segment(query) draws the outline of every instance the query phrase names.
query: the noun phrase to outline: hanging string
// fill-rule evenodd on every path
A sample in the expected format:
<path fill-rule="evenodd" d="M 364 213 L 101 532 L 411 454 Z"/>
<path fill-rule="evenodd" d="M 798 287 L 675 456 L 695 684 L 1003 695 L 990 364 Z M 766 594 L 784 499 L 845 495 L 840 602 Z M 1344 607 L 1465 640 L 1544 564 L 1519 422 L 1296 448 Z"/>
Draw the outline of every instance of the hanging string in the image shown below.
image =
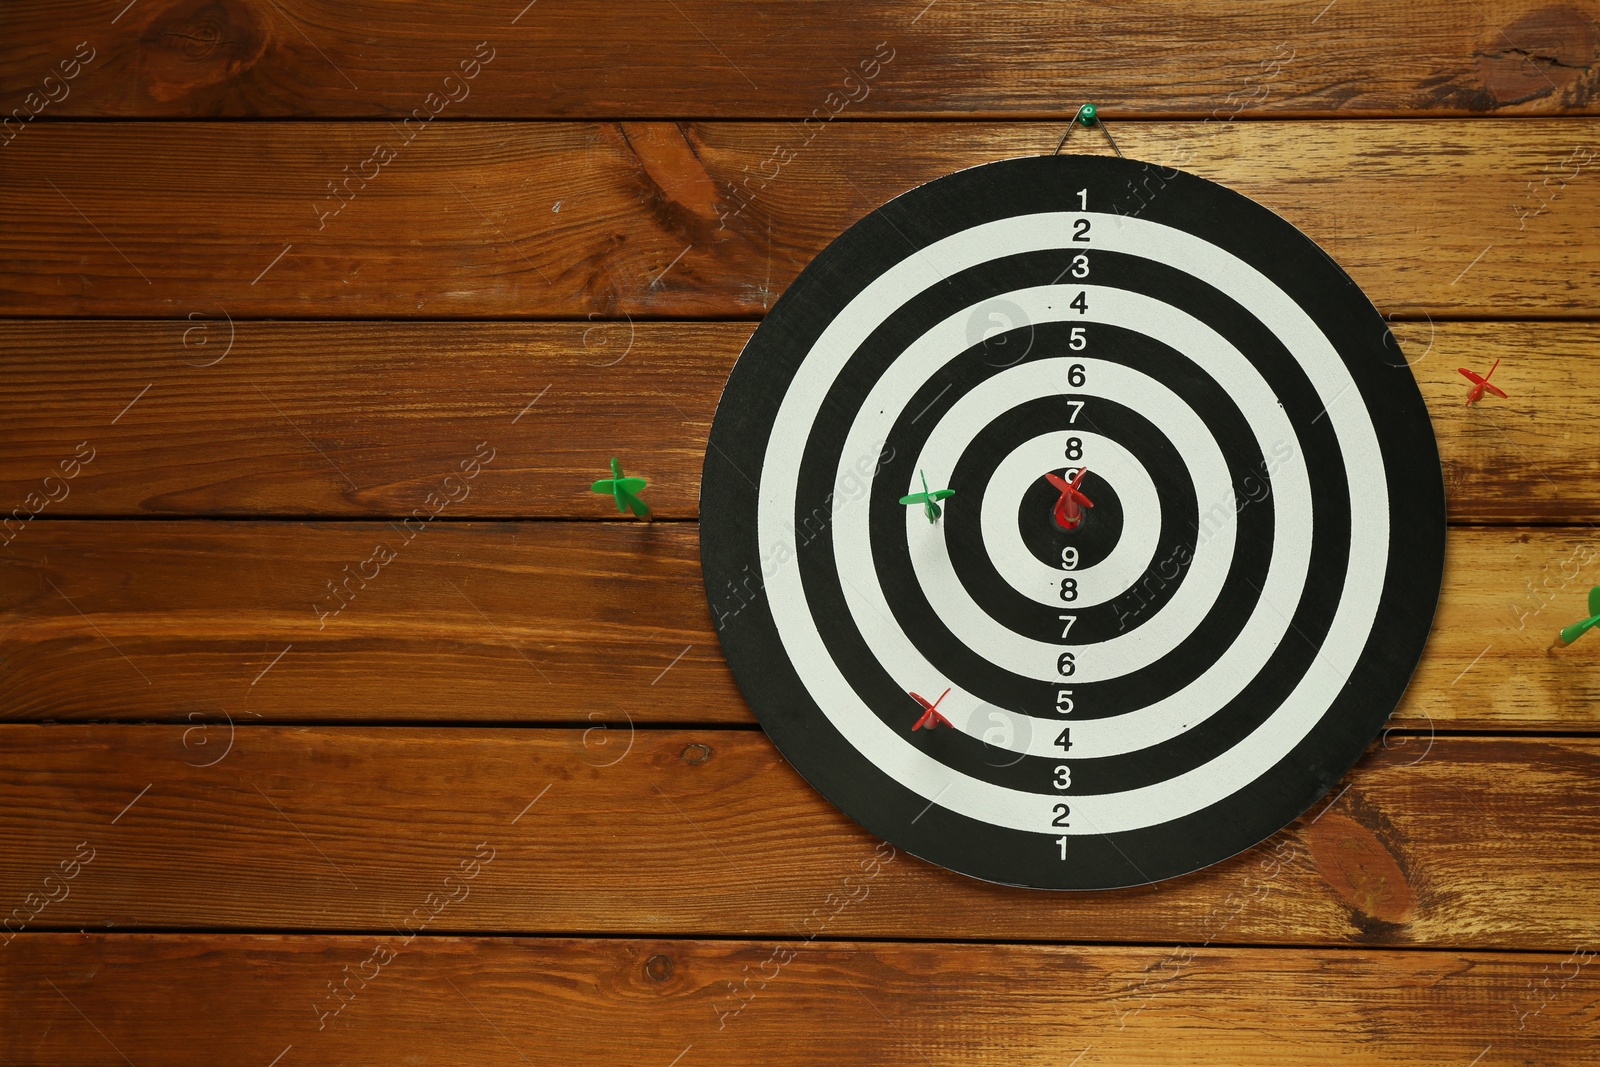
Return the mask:
<path fill-rule="evenodd" d="M 1119 158 L 1123 155 L 1104 123 L 1099 120 L 1097 107 L 1091 103 L 1085 103 L 1080 107 L 1058 143 L 1052 155 L 1059 154 L 1074 128 L 1080 124 L 1085 127 L 1098 127 L 1104 134 Z"/>

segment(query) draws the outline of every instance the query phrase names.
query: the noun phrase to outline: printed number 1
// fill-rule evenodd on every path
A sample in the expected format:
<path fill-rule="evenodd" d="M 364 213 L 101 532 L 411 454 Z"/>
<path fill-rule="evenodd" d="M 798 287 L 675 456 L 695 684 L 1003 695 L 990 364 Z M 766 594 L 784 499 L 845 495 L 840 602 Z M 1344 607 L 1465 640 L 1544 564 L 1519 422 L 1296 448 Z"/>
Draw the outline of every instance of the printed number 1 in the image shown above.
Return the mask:
<path fill-rule="evenodd" d="M 1068 839 L 1065 835 L 1055 839 L 1060 849 L 1060 859 L 1064 861 L 1067 857 L 1067 843 Z"/>
<path fill-rule="evenodd" d="M 1080 199 L 1081 210 L 1087 210 L 1087 197 L 1088 191 L 1086 188 L 1078 190 L 1078 195 Z"/>

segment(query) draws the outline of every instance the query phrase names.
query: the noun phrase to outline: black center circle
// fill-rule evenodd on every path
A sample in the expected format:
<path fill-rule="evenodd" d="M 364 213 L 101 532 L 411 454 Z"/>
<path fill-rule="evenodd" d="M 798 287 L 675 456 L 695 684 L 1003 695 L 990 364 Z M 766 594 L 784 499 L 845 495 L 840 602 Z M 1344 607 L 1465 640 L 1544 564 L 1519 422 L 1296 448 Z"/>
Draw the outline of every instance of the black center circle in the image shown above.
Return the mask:
<path fill-rule="evenodd" d="M 1077 488 L 1092 503 L 1092 507 L 1082 509 L 1082 519 L 1074 528 L 1065 528 L 1056 521 L 1055 508 L 1062 493 L 1042 475 L 1031 484 L 1019 500 L 1017 522 L 1022 541 L 1036 559 L 1049 566 L 1061 567 L 1066 549 L 1075 549 L 1074 561 L 1079 569 L 1091 567 L 1105 561 L 1119 542 L 1123 528 L 1121 501 L 1110 483 L 1090 469 Z M 1061 466 L 1048 472 L 1070 483 L 1069 473 L 1080 468 Z"/>

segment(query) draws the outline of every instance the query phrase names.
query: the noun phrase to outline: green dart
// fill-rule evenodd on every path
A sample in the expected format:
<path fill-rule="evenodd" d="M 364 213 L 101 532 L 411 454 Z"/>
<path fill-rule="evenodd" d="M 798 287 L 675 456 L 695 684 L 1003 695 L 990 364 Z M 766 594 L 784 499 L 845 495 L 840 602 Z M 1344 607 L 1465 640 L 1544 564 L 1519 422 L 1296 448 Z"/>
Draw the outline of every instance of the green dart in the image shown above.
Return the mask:
<path fill-rule="evenodd" d="M 921 504 L 930 523 L 936 522 L 942 513 L 937 501 L 953 496 L 955 492 L 952 488 L 933 491 L 929 489 L 925 472 L 920 472 L 924 492 L 911 494 L 900 498 L 900 504 L 909 505 Z"/>
<path fill-rule="evenodd" d="M 592 492 L 613 495 L 619 513 L 626 513 L 629 508 L 639 517 L 648 517 L 650 513 L 649 508 L 636 494 L 648 485 L 646 479 L 635 477 L 625 477 L 618 459 L 613 457 L 610 462 L 613 477 L 595 481 L 592 486 Z"/>
<path fill-rule="evenodd" d="M 1558 640 L 1561 646 L 1569 645 L 1584 633 L 1600 624 L 1600 585 L 1591 589 L 1588 596 L 1588 607 L 1591 617 L 1563 628 L 1559 634 Z"/>

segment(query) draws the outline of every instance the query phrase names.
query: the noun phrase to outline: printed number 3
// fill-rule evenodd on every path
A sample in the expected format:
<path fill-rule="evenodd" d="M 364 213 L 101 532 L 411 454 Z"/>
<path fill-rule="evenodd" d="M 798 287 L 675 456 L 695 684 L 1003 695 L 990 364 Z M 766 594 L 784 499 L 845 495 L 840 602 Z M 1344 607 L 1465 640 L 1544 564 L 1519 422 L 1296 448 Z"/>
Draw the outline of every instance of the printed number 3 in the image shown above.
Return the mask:
<path fill-rule="evenodd" d="M 1071 776 L 1070 767 L 1065 764 L 1055 766 L 1055 776 L 1053 782 L 1054 786 L 1059 790 L 1068 790 L 1071 786 Z"/>

